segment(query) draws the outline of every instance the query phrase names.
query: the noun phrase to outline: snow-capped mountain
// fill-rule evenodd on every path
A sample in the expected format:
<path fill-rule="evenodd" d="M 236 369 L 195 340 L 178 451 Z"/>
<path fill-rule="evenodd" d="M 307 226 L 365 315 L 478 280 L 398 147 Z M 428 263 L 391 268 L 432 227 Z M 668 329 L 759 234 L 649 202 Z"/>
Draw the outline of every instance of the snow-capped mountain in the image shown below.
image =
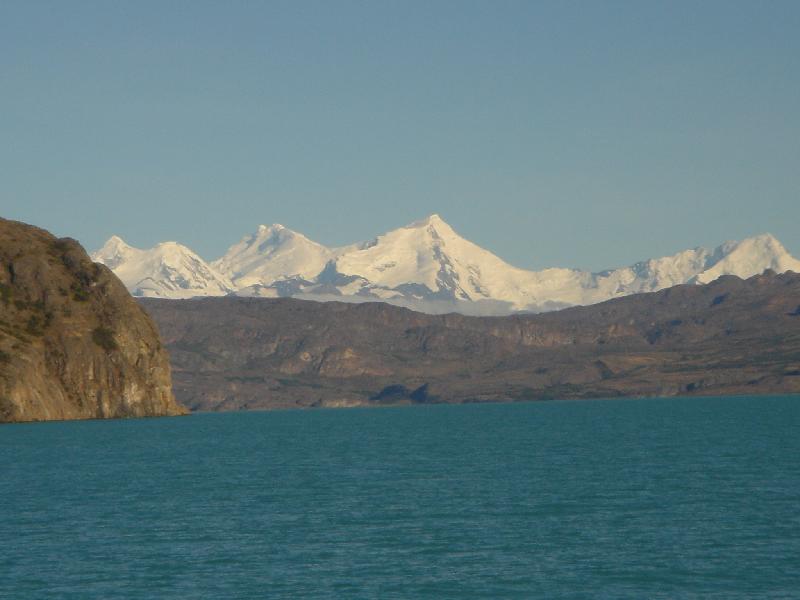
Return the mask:
<path fill-rule="evenodd" d="M 461 237 L 436 214 L 425 219 L 382 235 L 372 241 L 356 246 L 341 254 L 329 268 L 345 278 L 359 278 L 361 292 L 381 290 L 423 299 L 471 301 L 501 299 L 525 305 L 530 298 L 531 272 L 512 267 L 493 254 Z"/>
<path fill-rule="evenodd" d="M 135 295 L 155 295 L 174 298 L 231 293 L 248 296 L 292 296 L 322 300 L 335 299 L 349 301 L 381 300 L 429 312 L 462 312 L 470 314 L 505 314 L 517 311 L 539 311 L 568 306 L 590 304 L 634 293 L 654 291 L 682 283 L 707 283 L 723 275 L 751 276 L 767 270 L 800 272 L 800 262 L 791 256 L 777 239 L 767 234 L 724 244 L 714 249 L 696 248 L 670 256 L 643 261 L 628 267 L 595 273 L 558 267 L 534 272 L 511 266 L 497 256 L 460 236 L 437 214 L 386 233 L 370 241 L 336 249 L 326 247 L 280 225 L 261 226 L 251 235 L 245 237 L 209 266 L 187 248 L 171 242 L 146 251 L 131 248 L 115 237 L 93 256 L 113 269 Z"/>
<path fill-rule="evenodd" d="M 724 275 L 733 275 L 743 278 L 747 278 L 770 269 L 780 273 L 790 270 L 800 272 L 800 261 L 792 257 L 775 237 L 769 234 L 762 234 L 739 242 L 733 241 L 727 242 L 711 250 L 701 247 L 684 251 L 674 255 L 641 262 L 629 267 L 606 272 L 595 275 L 599 286 L 612 293 L 611 297 L 658 290 L 684 283 L 706 284 Z"/>
<path fill-rule="evenodd" d="M 734 275 L 744 278 L 763 272 L 767 268 L 779 273 L 790 271 L 800 272 L 800 262 L 788 253 L 781 243 L 773 235 L 765 234 L 746 239 L 740 242 L 729 242 L 717 248 L 706 269 L 697 275 L 694 282 L 703 284 L 708 283 L 724 275 Z"/>
<path fill-rule="evenodd" d="M 175 242 L 167 242 L 161 243 L 150 249 L 144 250 L 130 246 L 117 236 L 112 236 L 102 248 L 91 254 L 92 260 L 104 264 L 113 270 L 134 296 L 174 298 L 187 298 L 199 296 L 218 296 L 232 293 L 235 289 L 230 281 L 207 264 L 203 259 L 186 247 Z"/>
<path fill-rule="evenodd" d="M 251 286 L 267 286 L 277 281 L 297 279 L 310 280 L 319 274 L 334 254 L 331 250 L 279 224 L 268 226 L 261 224 L 254 233 L 243 238 L 228 250 L 224 256 L 212 262 L 211 266 L 231 280 L 237 288 L 245 288 Z"/>

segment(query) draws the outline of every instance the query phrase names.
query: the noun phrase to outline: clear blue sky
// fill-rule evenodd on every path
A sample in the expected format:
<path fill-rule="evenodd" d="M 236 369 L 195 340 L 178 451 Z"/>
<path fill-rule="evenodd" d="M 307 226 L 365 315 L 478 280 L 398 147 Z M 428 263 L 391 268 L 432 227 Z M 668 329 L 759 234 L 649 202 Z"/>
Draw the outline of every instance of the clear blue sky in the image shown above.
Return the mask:
<path fill-rule="evenodd" d="M 141 247 L 169 239 L 183 242 L 211 260 L 260 223 L 280 222 L 330 246 L 354 242 L 437 211 L 465 236 L 521 267 L 569 266 L 598 269 L 768 231 L 800 255 L 800 2 L 557 1 L 291 2 L 107 2 L 0 1 L 0 215 L 31 222 L 77 238 L 92 250 L 114 233 Z"/>

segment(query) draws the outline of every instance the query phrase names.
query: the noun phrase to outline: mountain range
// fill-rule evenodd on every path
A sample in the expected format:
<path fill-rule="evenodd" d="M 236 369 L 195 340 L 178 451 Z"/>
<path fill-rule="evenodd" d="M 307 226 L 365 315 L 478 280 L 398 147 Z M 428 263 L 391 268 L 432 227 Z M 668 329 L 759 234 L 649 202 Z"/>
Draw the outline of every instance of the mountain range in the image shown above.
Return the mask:
<path fill-rule="evenodd" d="M 475 402 L 573 398 L 800 393 L 800 274 L 767 272 L 745 280 L 726 275 L 706 285 L 678 285 L 655 293 L 635 294 L 599 304 L 539 314 L 518 314 L 502 317 L 479 317 L 456 314 L 429 315 L 382 303 L 311 302 L 290 298 L 268 299 L 227 296 L 184 301 L 144 298 L 138 301 L 156 322 L 170 357 L 176 399 L 194 411 L 352 406 L 444 402 Z"/>
<path fill-rule="evenodd" d="M 626 267 L 594 273 L 575 269 L 555 268 L 533 271 L 514 267 L 488 251 L 462 237 L 437 214 L 364 242 L 331 249 L 279 224 L 261 226 L 229 248 L 223 256 L 209 263 L 185 246 L 168 241 L 146 250 L 134 248 L 115 235 L 91 257 L 112 269 L 134 296 L 176 299 L 207 296 L 284 297 L 355 302 L 382 301 L 430 313 L 459 312 L 465 314 L 501 315 L 517 312 L 540 312 L 577 305 L 588 305 L 636 293 L 656 291 L 680 284 L 706 284 L 726 274 L 746 278 L 770 269 L 776 272 L 800 271 L 800 261 L 794 258 L 775 237 L 767 234 L 725 243 L 713 249 L 698 247 L 669 256 L 642 261 Z"/>

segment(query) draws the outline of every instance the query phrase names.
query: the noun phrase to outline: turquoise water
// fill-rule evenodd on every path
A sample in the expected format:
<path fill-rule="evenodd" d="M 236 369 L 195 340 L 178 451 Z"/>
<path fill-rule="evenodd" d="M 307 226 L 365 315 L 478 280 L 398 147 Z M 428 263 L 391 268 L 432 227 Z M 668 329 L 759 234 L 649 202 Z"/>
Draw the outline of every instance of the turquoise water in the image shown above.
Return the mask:
<path fill-rule="evenodd" d="M 0 427 L 0 598 L 199 598 L 800 598 L 800 397 L 601 401 L 214 414 L 165 419 L 8 425 Z"/>

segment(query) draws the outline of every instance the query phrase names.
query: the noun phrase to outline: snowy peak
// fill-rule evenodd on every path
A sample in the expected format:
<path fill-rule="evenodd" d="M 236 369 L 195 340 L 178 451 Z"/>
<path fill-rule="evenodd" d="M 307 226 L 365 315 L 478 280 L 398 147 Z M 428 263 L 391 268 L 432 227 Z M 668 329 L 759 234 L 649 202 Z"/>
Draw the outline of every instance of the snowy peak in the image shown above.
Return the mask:
<path fill-rule="evenodd" d="M 236 244 L 230 247 L 224 256 L 213 262 L 212 266 L 232 280 L 237 287 L 247 287 L 255 285 L 268 286 L 279 280 L 295 278 L 306 279 L 313 278 L 321 272 L 332 255 L 331 250 L 280 224 L 260 225 L 254 233 L 244 237 Z"/>
<path fill-rule="evenodd" d="M 115 250 L 131 248 L 123 239 L 118 236 L 112 235 L 107 241 L 101 249 L 101 251 L 115 251 Z"/>
<path fill-rule="evenodd" d="M 92 259 L 96 262 L 104 264 L 113 270 L 120 264 L 133 257 L 140 251 L 130 246 L 119 237 L 114 235 L 98 250 L 92 254 Z"/>
<path fill-rule="evenodd" d="M 215 296 L 228 294 L 234 290 L 231 282 L 212 268 L 201 258 L 188 248 L 176 242 L 163 242 L 148 250 L 143 250 L 130 246 L 117 236 L 112 236 L 101 249 L 91 254 L 92 260 L 104 264 L 113 270 L 134 296 L 174 298 L 186 298 L 198 296 Z"/>
<path fill-rule="evenodd" d="M 435 229 L 439 228 L 448 231 L 453 232 L 452 227 L 442 219 L 440 215 L 434 213 L 421 220 L 415 221 L 405 226 L 406 229 L 422 229 L 432 227 Z"/>
<path fill-rule="evenodd" d="M 401 229 L 419 230 L 433 243 L 445 244 L 448 239 L 457 238 L 466 242 L 454 229 L 437 214 L 433 214 L 423 219 L 412 223 Z"/>
<path fill-rule="evenodd" d="M 398 291 L 418 299 L 455 300 L 472 300 L 491 299 L 497 294 L 513 296 L 515 304 L 523 293 L 517 284 L 525 279 L 524 271 L 512 267 L 490 252 L 463 238 L 438 215 L 434 214 L 424 219 L 384 234 L 372 241 L 336 257 L 336 268 L 339 273 L 349 276 L 358 276 L 370 282 L 370 287 Z"/>
<path fill-rule="evenodd" d="M 299 234 L 287 228 L 281 224 L 278 223 L 270 225 L 260 224 L 254 233 L 249 236 L 251 238 L 257 239 L 269 236 L 282 235 L 289 237 Z"/>
<path fill-rule="evenodd" d="M 349 250 L 345 250 L 336 260 L 336 270 L 343 275 L 358 275 L 376 285 L 391 288 L 405 284 L 415 284 L 427 286 L 432 292 L 438 289 L 437 282 L 439 271 L 446 270 L 449 261 L 443 250 L 447 243 L 445 238 L 456 235 L 449 226 L 441 227 L 444 222 L 433 216 L 385 233 L 372 240 Z"/>
<path fill-rule="evenodd" d="M 790 270 L 800 273 L 800 261 L 791 256 L 782 244 L 772 234 L 762 234 L 744 240 L 740 242 L 728 242 L 720 246 L 714 251 L 712 264 L 695 278 L 697 283 L 708 283 L 723 275 L 735 275 L 741 278 L 746 278 L 762 273 L 765 269 L 770 269 L 780 273 Z"/>
<path fill-rule="evenodd" d="M 580 304 L 592 303 L 603 297 L 611 298 L 629 294 L 655 291 L 680 284 L 690 283 L 705 284 L 725 275 L 733 275 L 744 278 L 763 273 L 767 269 L 781 272 L 800 269 L 800 262 L 793 258 L 773 236 L 765 234 L 745 239 L 741 242 L 733 241 L 724 243 L 713 249 L 700 247 L 680 252 L 674 255 L 640 262 L 629 267 L 597 273 L 594 277 L 595 292 L 588 291 Z"/>

